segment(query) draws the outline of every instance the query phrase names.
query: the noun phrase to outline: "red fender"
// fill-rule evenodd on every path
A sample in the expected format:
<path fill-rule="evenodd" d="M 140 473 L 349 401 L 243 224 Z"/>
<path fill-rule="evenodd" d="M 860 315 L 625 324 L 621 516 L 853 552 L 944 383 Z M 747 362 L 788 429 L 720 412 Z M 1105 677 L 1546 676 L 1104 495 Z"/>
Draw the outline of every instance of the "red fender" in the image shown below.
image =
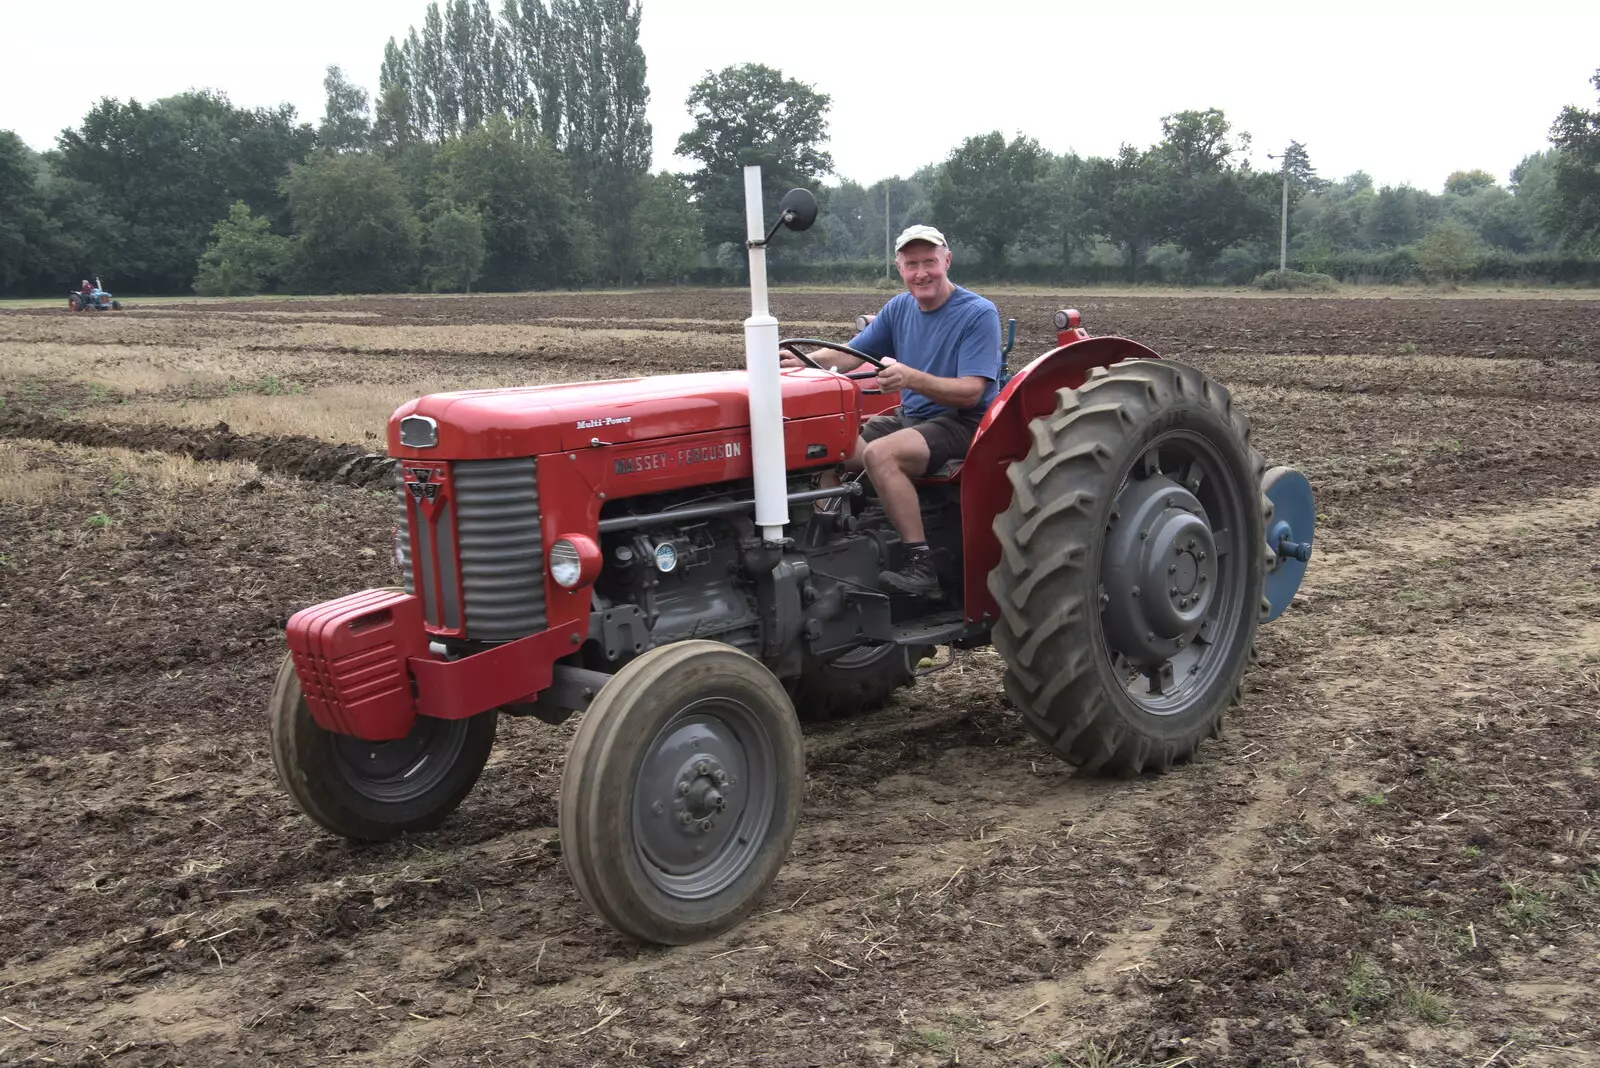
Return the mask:
<path fill-rule="evenodd" d="M 1012 489 L 1006 472 L 1011 463 L 1026 456 L 1031 444 L 1029 425 L 1033 419 L 1055 412 L 1058 391 L 1080 387 L 1092 369 L 1132 359 L 1160 359 L 1155 352 L 1136 342 L 1124 338 L 1106 336 L 1079 338 L 1045 353 L 1016 373 L 989 406 L 960 471 L 963 538 L 965 613 L 969 622 L 997 619 L 998 608 L 987 586 L 987 576 L 1000 561 L 1001 551 L 993 530 L 993 519 L 1011 503 Z"/>

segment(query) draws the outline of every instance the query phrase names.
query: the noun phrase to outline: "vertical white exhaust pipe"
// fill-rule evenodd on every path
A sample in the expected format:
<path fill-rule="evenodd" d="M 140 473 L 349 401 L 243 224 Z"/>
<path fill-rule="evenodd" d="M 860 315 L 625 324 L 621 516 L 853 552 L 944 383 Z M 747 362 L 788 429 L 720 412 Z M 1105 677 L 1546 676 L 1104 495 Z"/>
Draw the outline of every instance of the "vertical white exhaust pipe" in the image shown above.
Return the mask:
<path fill-rule="evenodd" d="M 763 541 L 769 544 L 781 542 L 783 528 L 788 521 L 788 500 L 778 346 L 779 322 L 769 313 L 761 181 L 759 166 L 746 166 L 744 172 L 752 314 L 744 322 L 750 416 L 751 443 L 757 525 L 761 528 Z"/>

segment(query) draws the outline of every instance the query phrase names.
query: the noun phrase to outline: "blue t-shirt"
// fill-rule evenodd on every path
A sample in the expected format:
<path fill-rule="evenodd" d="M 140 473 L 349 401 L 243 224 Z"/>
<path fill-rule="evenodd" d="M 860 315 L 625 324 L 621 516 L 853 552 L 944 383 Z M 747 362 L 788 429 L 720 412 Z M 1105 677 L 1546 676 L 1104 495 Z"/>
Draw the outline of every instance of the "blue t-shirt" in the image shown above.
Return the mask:
<path fill-rule="evenodd" d="M 989 381 L 978 403 L 962 413 L 980 416 L 998 392 L 1001 340 L 998 310 L 992 302 L 957 285 L 948 300 L 935 311 L 923 312 L 910 292 L 902 292 L 890 300 L 872 322 L 849 344 L 876 357 L 891 357 L 915 369 L 943 378 L 982 377 Z M 908 389 L 901 391 L 903 413 L 912 419 L 930 419 L 952 410 Z"/>

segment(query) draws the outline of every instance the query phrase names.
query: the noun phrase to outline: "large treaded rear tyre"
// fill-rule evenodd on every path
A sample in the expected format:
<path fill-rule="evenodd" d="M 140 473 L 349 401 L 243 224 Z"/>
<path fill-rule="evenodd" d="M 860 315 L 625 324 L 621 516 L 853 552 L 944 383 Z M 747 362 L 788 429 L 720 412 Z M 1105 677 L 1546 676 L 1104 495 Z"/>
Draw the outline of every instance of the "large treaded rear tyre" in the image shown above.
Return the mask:
<path fill-rule="evenodd" d="M 1203 738 L 1219 733 L 1223 711 L 1237 699 L 1256 631 L 1266 558 L 1261 490 L 1262 459 L 1249 443 L 1250 421 L 1233 407 L 1229 393 L 1195 369 L 1172 361 L 1138 360 L 1095 370 L 1083 387 L 1059 391 L 1056 412 L 1031 422 L 1031 451 L 1007 471 L 1014 488 L 1012 504 L 993 521 L 1003 557 L 987 581 L 1002 613 L 992 639 L 1006 663 L 1005 690 L 1031 730 L 1063 759 L 1086 771 L 1128 775 L 1165 769 L 1191 756 Z"/>
<path fill-rule="evenodd" d="M 285 657 L 279 671 L 269 707 L 271 751 L 278 778 L 297 808 L 327 831 L 355 841 L 381 841 L 436 827 L 457 808 L 476 783 L 490 755 L 496 733 L 498 712 L 491 710 L 459 721 L 417 716 L 408 738 L 385 742 L 369 742 L 325 730 L 312 718 L 290 657 Z"/>

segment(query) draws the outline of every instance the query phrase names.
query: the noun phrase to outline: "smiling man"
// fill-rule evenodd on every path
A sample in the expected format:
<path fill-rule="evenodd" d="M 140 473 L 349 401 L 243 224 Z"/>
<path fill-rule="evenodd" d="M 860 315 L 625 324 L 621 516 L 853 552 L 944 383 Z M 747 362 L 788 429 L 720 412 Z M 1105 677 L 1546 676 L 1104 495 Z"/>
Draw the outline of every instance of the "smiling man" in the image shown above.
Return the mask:
<path fill-rule="evenodd" d="M 902 232 L 896 242 L 896 264 L 908 291 L 892 298 L 850 345 L 885 361 L 875 380 L 879 388 L 901 392 L 901 408 L 874 417 L 862 426 L 854 454 L 844 467 L 868 473 L 891 523 L 903 538 L 906 555 L 901 570 L 881 572 L 880 581 L 892 590 L 934 598 L 941 593 L 924 528 L 914 479 L 943 466 L 948 460 L 963 459 L 986 408 L 996 394 L 1000 363 L 1000 320 L 994 303 L 951 282 L 947 274 L 953 257 L 943 234 L 929 225 L 913 225 Z M 852 371 L 864 362 L 845 353 L 818 352 L 813 358 L 836 371 Z M 802 366 L 793 353 L 784 350 L 783 367 Z"/>

